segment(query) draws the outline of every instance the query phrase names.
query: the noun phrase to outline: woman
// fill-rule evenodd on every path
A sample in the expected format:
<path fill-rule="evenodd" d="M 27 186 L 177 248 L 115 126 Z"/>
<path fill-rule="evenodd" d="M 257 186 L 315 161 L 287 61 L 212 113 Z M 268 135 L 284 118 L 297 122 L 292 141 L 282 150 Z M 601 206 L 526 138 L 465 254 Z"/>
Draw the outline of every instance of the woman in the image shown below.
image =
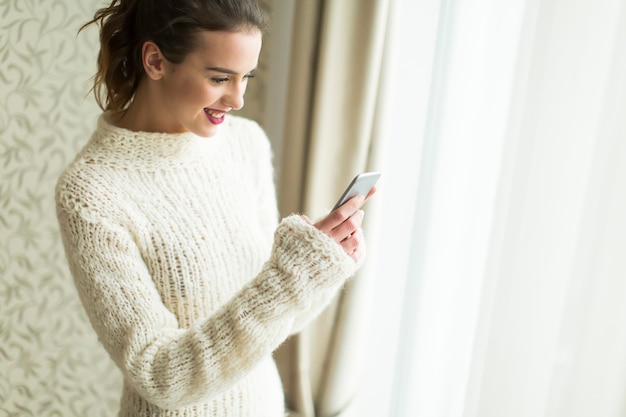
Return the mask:
<path fill-rule="evenodd" d="M 313 319 L 357 268 L 364 254 L 361 205 L 365 198 L 357 196 L 315 224 L 296 214 L 278 222 L 269 141 L 256 123 L 227 114 L 244 106 L 243 95 L 257 65 L 265 20 L 259 6 L 252 0 L 114 0 L 109 7 L 99 10 L 91 22 L 99 24 L 101 45 L 94 89 L 103 112 L 94 135 L 60 177 L 56 189 L 57 212 L 66 253 L 78 292 L 99 339 L 125 377 L 119 416 L 284 416 L 283 392 L 271 353 L 287 338 Z"/>

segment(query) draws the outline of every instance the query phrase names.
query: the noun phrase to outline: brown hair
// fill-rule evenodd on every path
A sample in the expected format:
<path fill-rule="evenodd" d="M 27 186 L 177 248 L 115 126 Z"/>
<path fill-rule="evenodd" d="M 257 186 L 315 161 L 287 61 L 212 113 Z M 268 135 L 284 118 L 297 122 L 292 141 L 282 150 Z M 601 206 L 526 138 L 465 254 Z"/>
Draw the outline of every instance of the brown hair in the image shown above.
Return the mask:
<path fill-rule="evenodd" d="M 94 77 L 93 91 L 98 104 L 102 109 L 117 112 L 123 111 L 131 101 L 140 82 L 145 73 L 141 59 L 142 45 L 147 41 L 153 41 L 160 49 L 167 60 L 176 64 L 182 62 L 187 54 L 196 47 L 196 34 L 201 30 L 234 32 L 242 30 L 265 30 L 267 22 L 266 15 L 255 0 L 113 0 L 108 7 L 97 10 L 93 19 L 83 25 L 79 32 L 95 22 L 100 28 L 100 50 L 97 62 L 97 72 Z"/>

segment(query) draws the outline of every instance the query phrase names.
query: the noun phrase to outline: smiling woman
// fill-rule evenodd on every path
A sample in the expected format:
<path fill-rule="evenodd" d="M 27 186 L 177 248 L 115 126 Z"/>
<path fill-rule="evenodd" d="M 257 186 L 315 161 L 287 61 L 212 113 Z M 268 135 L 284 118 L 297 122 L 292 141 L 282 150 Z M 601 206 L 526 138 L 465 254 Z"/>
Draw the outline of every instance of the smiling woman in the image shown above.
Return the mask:
<path fill-rule="evenodd" d="M 67 258 L 80 299 L 102 344 L 125 378 L 119 416 L 242 416 L 281 417 L 286 414 L 281 383 L 272 354 L 281 343 L 316 317 L 361 264 L 364 252 L 362 197 L 353 198 L 312 225 L 305 216 L 290 215 L 278 222 L 269 139 L 255 122 L 226 114 L 244 106 L 243 95 L 259 59 L 265 18 L 255 1 L 184 0 L 179 2 L 114 0 L 109 7 L 98 11 L 91 23 L 99 23 L 101 47 L 94 90 L 103 112 L 93 136 L 59 178 L 56 189 L 57 214 Z"/>

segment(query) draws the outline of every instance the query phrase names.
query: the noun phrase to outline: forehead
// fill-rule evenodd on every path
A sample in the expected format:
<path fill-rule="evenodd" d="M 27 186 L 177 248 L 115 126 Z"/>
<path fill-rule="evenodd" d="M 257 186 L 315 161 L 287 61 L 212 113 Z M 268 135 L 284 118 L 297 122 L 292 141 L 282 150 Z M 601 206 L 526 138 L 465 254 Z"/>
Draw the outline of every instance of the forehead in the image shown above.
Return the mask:
<path fill-rule="evenodd" d="M 262 44 L 262 33 L 257 29 L 234 32 L 208 31 L 202 31 L 197 34 L 196 43 L 196 48 L 189 54 L 188 58 L 203 65 L 223 67 L 242 72 L 246 72 L 256 68 Z"/>

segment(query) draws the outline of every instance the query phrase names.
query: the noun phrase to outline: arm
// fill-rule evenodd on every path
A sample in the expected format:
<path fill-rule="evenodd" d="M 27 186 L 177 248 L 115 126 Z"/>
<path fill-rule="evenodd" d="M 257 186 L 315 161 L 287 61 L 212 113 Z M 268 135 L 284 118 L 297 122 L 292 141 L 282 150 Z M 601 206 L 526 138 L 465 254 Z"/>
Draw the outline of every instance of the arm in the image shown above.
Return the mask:
<path fill-rule="evenodd" d="M 147 400 L 163 408 L 176 408 L 204 400 L 227 388 L 281 344 L 291 331 L 295 317 L 309 308 L 309 300 L 337 286 L 353 273 L 355 264 L 332 239 L 296 216 L 285 218 L 277 228 L 271 256 L 259 274 L 216 313 L 188 329 L 179 329 L 175 316 L 165 308 L 132 237 L 120 226 L 104 218 L 85 215 L 83 210 L 59 206 L 58 215 L 67 256 L 79 294 L 92 324 L 105 348 L 131 384 Z"/>
<path fill-rule="evenodd" d="M 259 219 L 263 228 L 267 234 L 271 234 L 274 229 L 275 231 L 278 216 L 273 166 L 271 162 L 272 156 L 270 143 L 267 137 L 261 128 L 255 123 L 251 123 L 251 137 L 256 138 L 253 142 L 257 147 L 255 154 L 258 165 L 257 172 L 258 207 Z M 318 292 L 315 296 L 310 298 L 308 303 L 308 307 L 295 316 L 292 328 L 291 327 L 290 334 L 294 334 L 299 332 L 314 319 L 328 306 L 343 284 L 343 281 L 339 281 L 335 285 Z"/>

